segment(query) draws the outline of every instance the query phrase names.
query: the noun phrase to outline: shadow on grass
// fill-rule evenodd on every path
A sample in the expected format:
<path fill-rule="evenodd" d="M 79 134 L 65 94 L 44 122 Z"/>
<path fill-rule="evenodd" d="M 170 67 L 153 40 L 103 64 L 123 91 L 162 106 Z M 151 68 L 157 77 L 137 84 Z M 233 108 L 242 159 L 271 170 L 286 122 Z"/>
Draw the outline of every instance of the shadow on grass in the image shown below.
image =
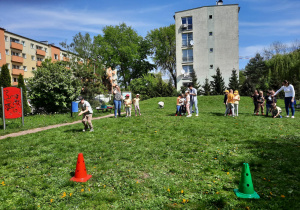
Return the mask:
<path fill-rule="evenodd" d="M 63 131 L 66 133 L 78 133 L 83 132 L 83 128 L 81 129 L 70 129 Z"/>

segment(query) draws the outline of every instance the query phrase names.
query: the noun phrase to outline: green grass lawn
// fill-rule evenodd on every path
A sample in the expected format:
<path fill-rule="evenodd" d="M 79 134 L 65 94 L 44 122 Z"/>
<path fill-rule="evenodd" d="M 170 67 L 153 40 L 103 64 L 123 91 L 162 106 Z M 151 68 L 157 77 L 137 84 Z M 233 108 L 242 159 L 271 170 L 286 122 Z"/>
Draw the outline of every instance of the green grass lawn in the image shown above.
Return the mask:
<path fill-rule="evenodd" d="M 48 209 L 52 207 L 62 209 L 174 209 L 178 208 L 193 209 L 299 209 L 300 199 L 300 164 L 300 111 L 296 112 L 295 119 L 286 118 L 274 119 L 261 116 L 253 116 L 253 105 L 250 98 L 242 97 L 240 105 L 240 115 L 236 118 L 224 116 L 223 96 L 198 97 L 200 113 L 198 118 L 175 117 L 176 98 L 156 98 L 140 102 L 142 116 L 127 118 L 110 118 L 93 121 L 95 132 L 82 132 L 82 124 L 68 126 L 19 137 L 0 140 L 0 209 Z M 258 200 L 238 199 L 232 190 L 238 187 L 243 162 L 249 163 L 255 191 L 262 197 Z M 68 181 L 74 174 L 78 153 L 83 153 L 88 174 L 94 175 L 87 183 L 79 183 Z M 158 101 L 165 101 L 165 109 L 158 109 Z M 283 101 L 279 100 L 279 105 L 284 111 Z"/>
<path fill-rule="evenodd" d="M 25 116 L 24 119 L 24 125 L 23 127 L 21 118 L 15 119 L 6 119 L 6 130 L 3 130 L 3 121 L 0 117 L 0 136 L 6 135 L 7 134 L 30 129 L 44 127 L 51 125 L 52 125 L 71 122 L 79 120 L 83 119 L 82 118 L 82 116 L 77 116 L 78 113 L 73 113 L 73 117 L 71 117 L 71 113 L 66 113 L 64 114 L 50 114 L 48 115 L 44 114 L 40 114 Z M 94 109 L 94 112 L 93 117 L 97 117 L 102 116 L 113 113 L 113 109 L 111 113 L 109 112 L 101 112 L 103 111 L 98 112 L 98 111 Z"/>

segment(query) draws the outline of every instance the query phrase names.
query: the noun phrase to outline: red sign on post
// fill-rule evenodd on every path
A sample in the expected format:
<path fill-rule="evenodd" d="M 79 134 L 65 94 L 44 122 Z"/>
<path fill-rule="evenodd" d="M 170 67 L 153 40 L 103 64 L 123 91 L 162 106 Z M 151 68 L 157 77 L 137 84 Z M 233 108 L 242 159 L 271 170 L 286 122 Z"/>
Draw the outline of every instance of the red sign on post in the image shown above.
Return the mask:
<path fill-rule="evenodd" d="M 6 87 L 8 88 L 3 88 L 3 92 L 4 106 L 3 105 L 5 117 L 7 119 L 11 119 L 18 118 L 22 117 L 22 95 L 21 89 L 14 87 Z"/>

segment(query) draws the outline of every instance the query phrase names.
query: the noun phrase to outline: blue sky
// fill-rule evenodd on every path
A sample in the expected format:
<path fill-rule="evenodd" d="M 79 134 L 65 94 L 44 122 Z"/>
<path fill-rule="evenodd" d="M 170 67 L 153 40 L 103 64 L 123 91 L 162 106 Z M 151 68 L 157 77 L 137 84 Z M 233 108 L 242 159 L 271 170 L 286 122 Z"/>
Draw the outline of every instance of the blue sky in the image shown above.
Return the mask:
<path fill-rule="evenodd" d="M 150 30 L 174 23 L 173 14 L 178 11 L 204 6 L 215 5 L 216 0 L 161 0 L 143 1 L 132 0 L 128 1 L 124 0 L 112 0 L 108 1 L 98 0 L 31 0 L 0 0 L 1 15 L 0 18 L 0 26 L 9 31 L 40 41 L 48 41 L 57 45 L 62 41 L 71 42 L 73 36 L 79 32 L 85 33 L 87 32 L 94 36 L 102 32 L 102 28 L 107 25 L 116 25 L 123 22 L 133 27 L 140 35 L 145 36 Z M 300 0 L 223 0 L 225 4 L 238 4 L 241 8 L 239 15 L 239 44 L 240 56 L 253 56 L 257 52 L 261 52 L 264 47 L 268 47 L 272 42 L 277 41 L 289 44 L 297 39 L 300 40 Z M 240 69 L 246 65 L 248 61 L 244 59 L 240 61 Z"/>

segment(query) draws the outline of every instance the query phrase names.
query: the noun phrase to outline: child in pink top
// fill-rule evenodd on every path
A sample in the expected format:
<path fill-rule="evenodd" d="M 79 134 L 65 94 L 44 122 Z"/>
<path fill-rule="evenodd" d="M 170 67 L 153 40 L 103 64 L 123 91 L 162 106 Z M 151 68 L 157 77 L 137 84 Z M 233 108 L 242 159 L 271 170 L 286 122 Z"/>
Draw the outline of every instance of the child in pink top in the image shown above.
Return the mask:
<path fill-rule="evenodd" d="M 187 91 L 185 92 L 186 98 L 186 103 L 185 101 L 186 105 L 186 109 L 188 114 L 187 117 L 191 117 L 192 115 L 190 113 L 190 98 L 189 91 Z"/>

